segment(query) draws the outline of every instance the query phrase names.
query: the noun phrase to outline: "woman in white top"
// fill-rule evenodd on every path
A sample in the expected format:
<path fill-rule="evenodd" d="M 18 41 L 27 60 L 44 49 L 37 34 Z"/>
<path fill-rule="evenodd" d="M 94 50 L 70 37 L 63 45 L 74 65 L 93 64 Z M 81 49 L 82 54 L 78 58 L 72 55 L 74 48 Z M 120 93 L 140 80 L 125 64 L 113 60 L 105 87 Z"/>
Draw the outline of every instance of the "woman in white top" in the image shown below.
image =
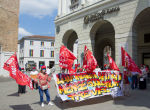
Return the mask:
<path fill-rule="evenodd" d="M 35 76 L 39 73 L 38 72 L 34 66 L 31 72 L 30 71 L 30 76 Z M 38 89 L 38 83 L 35 83 L 34 80 L 36 77 L 35 78 L 31 77 L 33 86 L 34 89 Z"/>

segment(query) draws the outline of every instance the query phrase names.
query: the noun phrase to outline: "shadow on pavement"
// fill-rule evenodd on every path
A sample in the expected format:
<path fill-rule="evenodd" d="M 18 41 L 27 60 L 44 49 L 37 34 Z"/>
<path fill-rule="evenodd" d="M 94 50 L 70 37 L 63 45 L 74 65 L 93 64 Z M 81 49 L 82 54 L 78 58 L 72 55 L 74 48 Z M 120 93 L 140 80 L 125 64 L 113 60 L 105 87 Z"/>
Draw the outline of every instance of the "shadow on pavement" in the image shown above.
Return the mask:
<path fill-rule="evenodd" d="M 53 101 L 54 104 L 58 107 L 63 110 L 64 109 L 72 108 L 77 107 L 89 105 L 100 103 L 102 103 L 112 100 L 112 97 L 110 96 L 106 96 L 95 98 L 89 99 L 84 101 L 78 102 L 70 101 L 66 102 L 66 101 L 62 103 L 61 102 L 60 96 L 59 98 L 57 95 Z"/>
<path fill-rule="evenodd" d="M 34 110 L 27 104 L 23 105 L 10 105 L 10 107 L 14 110 Z"/>
<path fill-rule="evenodd" d="M 114 101 L 114 104 L 119 105 L 130 106 L 143 107 L 150 108 L 150 85 L 146 90 L 142 90 L 136 89 L 138 90 L 134 90 L 130 91 L 132 92 L 130 96 L 131 97 L 125 97 L 125 99 L 123 100 L 119 100 L 117 97 Z"/>
<path fill-rule="evenodd" d="M 13 81 L 13 79 L 9 77 L 0 77 L 0 82 L 6 82 Z"/>
<path fill-rule="evenodd" d="M 18 98 L 18 92 L 16 92 L 14 93 L 6 96 L 17 96 Z"/>

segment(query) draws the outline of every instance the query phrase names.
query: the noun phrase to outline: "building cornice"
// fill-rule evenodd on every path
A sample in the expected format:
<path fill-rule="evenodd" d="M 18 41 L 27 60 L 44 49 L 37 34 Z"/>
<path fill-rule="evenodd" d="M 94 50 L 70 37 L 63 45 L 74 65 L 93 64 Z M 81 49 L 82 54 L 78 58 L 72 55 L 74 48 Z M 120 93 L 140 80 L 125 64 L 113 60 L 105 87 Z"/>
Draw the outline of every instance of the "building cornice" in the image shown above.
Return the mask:
<path fill-rule="evenodd" d="M 99 1 L 93 4 L 86 6 L 75 11 L 63 16 L 58 17 L 57 16 L 55 20 L 55 24 L 58 25 L 62 24 L 63 22 L 68 20 L 69 19 L 74 18 L 72 19 L 77 18 L 83 17 L 89 14 L 93 13 L 93 10 L 97 10 L 98 12 L 99 7 L 102 7 L 103 9 L 112 7 L 126 2 L 129 1 L 133 1 L 131 0 L 120 0 L 122 1 L 116 0 L 102 0 L 104 1 Z M 104 5 L 108 5 L 104 8 L 101 6 L 106 6 Z"/>

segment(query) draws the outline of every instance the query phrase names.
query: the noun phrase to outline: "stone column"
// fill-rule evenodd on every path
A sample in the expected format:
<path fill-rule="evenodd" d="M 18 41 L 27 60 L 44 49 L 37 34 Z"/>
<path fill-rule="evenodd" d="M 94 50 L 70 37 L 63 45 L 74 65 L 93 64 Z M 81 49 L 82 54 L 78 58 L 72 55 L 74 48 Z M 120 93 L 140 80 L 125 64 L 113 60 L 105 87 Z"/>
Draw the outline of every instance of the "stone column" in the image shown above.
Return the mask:
<path fill-rule="evenodd" d="M 58 15 L 59 17 L 62 13 L 62 0 L 59 0 L 58 3 Z"/>
<path fill-rule="evenodd" d="M 116 64 L 122 69 L 123 68 L 121 64 L 122 60 L 121 59 L 121 46 L 124 47 L 125 51 L 131 56 L 134 61 L 136 61 L 137 56 L 137 51 L 136 40 L 133 36 L 133 33 L 132 32 L 128 32 L 126 33 L 120 34 L 116 34 L 115 37 L 115 54 Z M 136 63 L 138 62 L 134 62 Z"/>
<path fill-rule="evenodd" d="M 85 0 L 81 0 L 81 4 L 82 6 L 85 5 Z"/>
<path fill-rule="evenodd" d="M 62 5 L 62 14 L 65 15 L 67 11 L 67 0 L 63 0 Z"/>

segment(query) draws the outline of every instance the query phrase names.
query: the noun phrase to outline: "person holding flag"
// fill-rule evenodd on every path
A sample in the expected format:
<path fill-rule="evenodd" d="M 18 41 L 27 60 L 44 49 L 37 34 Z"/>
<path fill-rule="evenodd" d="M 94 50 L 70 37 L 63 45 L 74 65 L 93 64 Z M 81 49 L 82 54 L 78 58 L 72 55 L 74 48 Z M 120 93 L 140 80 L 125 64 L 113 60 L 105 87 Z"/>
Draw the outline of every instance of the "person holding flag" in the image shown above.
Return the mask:
<path fill-rule="evenodd" d="M 140 73 L 141 75 L 141 71 L 132 59 L 129 54 L 125 51 L 123 47 L 121 47 L 122 62 L 122 66 L 126 67 L 131 73 L 132 77 L 132 84 L 131 85 L 132 89 L 136 89 L 137 87 L 138 78 L 137 78 Z"/>
<path fill-rule="evenodd" d="M 18 96 L 22 95 L 20 94 L 25 94 L 26 90 L 26 85 L 19 85 L 18 83 Z M 23 70 L 23 68 L 18 67 L 20 68 L 18 69 L 24 73 Z"/>
<path fill-rule="evenodd" d="M 129 72 L 126 67 L 123 69 L 123 90 L 124 96 L 129 96 L 130 94 L 130 83 L 129 78 L 128 78 L 130 74 L 129 73 Z"/>
<path fill-rule="evenodd" d="M 10 77 L 11 77 L 15 80 L 17 84 L 23 86 L 28 85 L 31 90 L 33 90 L 32 81 L 28 76 L 19 70 L 19 67 L 16 53 L 10 57 L 4 64 L 4 67 L 3 68 L 8 71 L 9 71 L 10 75 L 9 73 Z"/>

